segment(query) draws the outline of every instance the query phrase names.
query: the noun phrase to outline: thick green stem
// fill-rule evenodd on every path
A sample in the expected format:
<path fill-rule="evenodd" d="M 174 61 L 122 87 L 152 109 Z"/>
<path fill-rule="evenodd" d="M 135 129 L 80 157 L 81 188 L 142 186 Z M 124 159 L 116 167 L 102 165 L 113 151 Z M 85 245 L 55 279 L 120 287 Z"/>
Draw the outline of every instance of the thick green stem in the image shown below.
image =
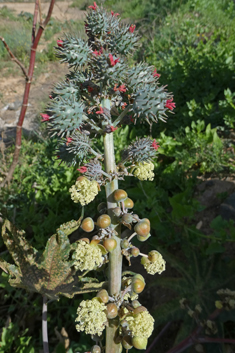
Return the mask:
<path fill-rule="evenodd" d="M 112 211 L 112 208 L 117 207 L 117 203 L 113 200 L 113 193 L 118 187 L 118 181 L 119 180 L 115 179 L 106 185 L 106 193 L 108 213 L 110 215 L 112 222 L 112 227 L 118 233 L 114 237 L 117 242 L 117 246 L 109 255 L 109 292 L 110 296 L 119 294 L 121 289 L 122 260 L 121 250 L 120 243 L 120 227 L 116 220 Z M 113 137 L 113 133 L 109 133 L 104 136 L 104 153 L 105 171 L 108 173 L 116 171 L 116 167 L 114 149 Z M 118 324 L 119 324 L 117 319 L 112 319 L 114 320 L 109 320 L 109 325 L 106 330 L 106 353 L 120 353 L 120 343 L 118 344 L 115 343 L 115 338 L 117 334 L 118 330 Z M 102 103 L 102 106 L 110 110 L 110 101 L 105 99 Z"/>

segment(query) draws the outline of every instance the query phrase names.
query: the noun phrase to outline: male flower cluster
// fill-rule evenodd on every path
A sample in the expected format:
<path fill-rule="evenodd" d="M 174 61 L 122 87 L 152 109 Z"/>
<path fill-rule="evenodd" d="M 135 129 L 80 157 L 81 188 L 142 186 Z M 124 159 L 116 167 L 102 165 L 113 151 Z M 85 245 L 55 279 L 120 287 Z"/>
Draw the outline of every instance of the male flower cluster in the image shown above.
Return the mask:
<path fill-rule="evenodd" d="M 154 326 L 154 320 L 147 310 L 144 311 L 137 314 L 135 314 L 127 315 L 125 319 L 128 323 L 129 328 L 133 338 L 134 336 L 148 338 L 151 336 Z"/>
<path fill-rule="evenodd" d="M 98 298 L 94 298 L 91 300 L 83 300 L 80 304 L 77 310 L 78 315 L 75 321 L 79 323 L 75 326 L 78 332 L 83 331 L 87 334 L 96 335 L 100 336 L 105 327 L 107 320 L 107 318 L 105 312 L 106 308 L 105 304 L 100 302 Z"/>
<path fill-rule="evenodd" d="M 154 164 L 151 162 L 138 162 L 135 167 L 134 176 L 138 178 L 138 179 L 142 181 L 144 180 L 148 180 L 152 181 L 154 179 L 154 175 L 153 171 L 154 169 Z"/>
<path fill-rule="evenodd" d="M 141 262 L 144 267 L 148 273 L 153 275 L 157 273 L 160 274 L 165 270 L 165 265 L 166 263 L 162 256 L 158 251 L 154 250 L 152 250 L 149 254 L 149 256 L 147 257 L 142 257 Z"/>
<path fill-rule="evenodd" d="M 92 201 L 93 201 L 99 190 L 97 182 L 93 180 L 93 181 L 88 180 L 86 177 L 79 177 L 76 182 L 69 190 L 71 194 L 71 199 L 76 203 L 80 202 L 82 206 L 88 204 Z"/>
<path fill-rule="evenodd" d="M 102 265 L 103 262 L 102 253 L 98 246 L 89 244 L 85 241 L 82 240 L 77 243 L 77 247 L 72 256 L 73 260 L 75 260 L 74 263 L 75 269 L 78 270 L 82 271 L 87 270 L 92 270 Z"/>

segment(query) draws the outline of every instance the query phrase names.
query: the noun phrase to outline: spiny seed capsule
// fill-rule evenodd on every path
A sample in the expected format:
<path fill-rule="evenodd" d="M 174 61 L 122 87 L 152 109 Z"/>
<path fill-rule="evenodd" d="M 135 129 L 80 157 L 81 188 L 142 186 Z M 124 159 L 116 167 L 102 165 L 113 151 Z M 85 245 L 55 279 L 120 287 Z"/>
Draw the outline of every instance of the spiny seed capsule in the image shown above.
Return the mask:
<path fill-rule="evenodd" d="M 110 303 L 106 305 L 107 318 L 110 319 L 115 319 L 113 318 L 117 317 L 118 313 L 118 309 L 116 305 L 117 304 L 111 303 Z"/>
<path fill-rule="evenodd" d="M 91 217 L 88 217 L 84 219 L 81 224 L 81 228 L 86 232 L 92 232 L 94 229 L 94 222 Z"/>
<path fill-rule="evenodd" d="M 148 339 L 144 337 L 142 337 L 134 336 L 132 339 L 132 343 L 135 348 L 138 349 L 143 350 L 141 349 L 146 349 L 148 341 Z"/>
<path fill-rule="evenodd" d="M 103 245 L 106 249 L 107 251 L 111 252 L 116 248 L 117 244 L 116 240 L 113 238 L 107 238 L 109 239 L 105 239 L 103 242 Z"/>
<path fill-rule="evenodd" d="M 116 189 L 118 190 L 115 190 L 113 196 L 115 201 L 118 202 L 124 201 L 127 197 L 128 196 L 125 190 L 120 189 Z"/>
<path fill-rule="evenodd" d="M 132 284 L 131 285 L 132 291 L 133 291 L 137 294 L 141 293 L 144 290 L 145 284 L 141 279 L 137 278 L 136 278 L 132 280 Z"/>
<path fill-rule="evenodd" d="M 131 336 L 125 335 L 127 336 L 124 336 L 122 340 L 122 344 L 124 348 L 124 349 L 128 350 L 132 348 L 133 347 L 132 343 L 132 339 Z"/>
<path fill-rule="evenodd" d="M 101 228 L 105 228 L 104 229 L 108 227 L 108 225 L 109 227 L 111 223 L 111 219 L 109 215 L 105 214 L 104 214 L 100 216 L 99 216 L 96 223 L 97 223 L 97 226 Z"/>
<path fill-rule="evenodd" d="M 150 232 L 147 236 L 143 236 L 137 235 L 137 239 L 142 242 L 146 241 L 151 235 Z"/>
<path fill-rule="evenodd" d="M 128 240 L 127 239 L 123 239 L 121 242 L 121 247 L 124 249 L 126 249 L 130 247 L 130 244 Z"/>
<path fill-rule="evenodd" d="M 150 224 L 149 226 L 148 222 L 144 221 L 141 221 L 139 222 L 135 225 L 134 230 L 138 235 L 143 236 L 147 236 L 149 234 L 150 230 Z"/>
<path fill-rule="evenodd" d="M 103 202 L 99 204 L 97 208 L 98 212 L 101 214 L 105 213 L 106 211 L 107 213 L 107 206 L 105 202 Z"/>
<path fill-rule="evenodd" d="M 128 224 L 132 223 L 133 218 L 131 214 L 124 214 L 121 219 L 122 219 L 122 221 Z"/>
<path fill-rule="evenodd" d="M 137 247 L 132 247 L 131 250 L 131 255 L 135 257 L 137 257 L 139 255 L 140 251 Z"/>
<path fill-rule="evenodd" d="M 128 209 L 132 209 L 134 207 L 134 203 L 130 198 L 126 198 L 124 201 L 124 207 Z"/>
<path fill-rule="evenodd" d="M 107 304 L 109 300 L 109 296 L 107 290 L 103 289 L 101 290 L 97 293 L 97 297 L 101 299 L 102 302 L 106 304 L 106 302 Z"/>
<path fill-rule="evenodd" d="M 93 347 L 92 345 L 91 352 L 92 353 L 101 353 L 101 349 L 98 345 L 94 345 Z"/>
<path fill-rule="evenodd" d="M 119 217 L 121 215 L 121 211 L 120 207 L 116 207 L 112 209 L 112 213 L 113 212 L 115 216 Z"/>

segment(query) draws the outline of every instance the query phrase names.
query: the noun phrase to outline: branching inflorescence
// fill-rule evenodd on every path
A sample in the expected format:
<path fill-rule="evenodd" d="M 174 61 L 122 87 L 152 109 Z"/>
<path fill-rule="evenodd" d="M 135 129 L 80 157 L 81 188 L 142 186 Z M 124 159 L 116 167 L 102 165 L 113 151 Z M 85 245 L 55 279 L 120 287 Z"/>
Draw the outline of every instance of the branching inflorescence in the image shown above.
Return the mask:
<path fill-rule="evenodd" d="M 154 180 L 154 167 L 153 160 L 157 157 L 158 143 L 150 137 L 138 138 L 122 151 L 122 157 L 117 166 L 114 155 L 113 132 L 124 124 L 151 123 L 166 119 L 166 113 L 173 110 L 175 104 L 172 97 L 163 86 L 159 86 L 159 75 L 155 68 L 142 62 L 130 67 L 127 59 L 139 45 L 135 25 L 127 25 L 120 22 L 119 14 L 113 12 L 109 13 L 95 3 L 89 7 L 85 22 L 85 30 L 88 37 L 87 41 L 68 34 L 64 39 L 58 40 L 57 55 L 61 62 L 69 64 L 70 71 L 65 80 L 54 87 L 46 114 L 42 114 L 43 122 L 46 122 L 51 136 L 58 136 L 57 158 L 71 166 L 76 166 L 80 176 L 70 190 L 72 200 L 84 206 L 94 200 L 101 187 L 105 185 L 107 202 L 99 205 L 100 216 L 94 221 L 90 216 L 83 219 L 80 228 L 82 233 L 80 239 L 73 244 L 72 264 L 77 271 L 86 272 L 109 267 L 107 286 L 100 290 L 92 300 L 85 300 L 80 303 L 77 312 L 76 329 L 97 337 L 96 345 L 91 348 L 92 352 L 119 353 L 123 348 L 127 351 L 132 348 L 145 349 L 154 327 L 154 320 L 145 307 L 139 303 L 138 296 L 145 288 L 145 281 L 142 275 L 132 272 L 122 273 L 122 258 L 125 257 L 131 266 L 131 258 L 140 256 L 142 265 L 149 274 L 161 274 L 165 269 L 165 262 L 160 253 L 154 249 L 148 254 L 143 254 L 131 241 L 135 237 L 141 242 L 149 240 L 151 227 L 148 218 L 140 219 L 138 215 L 133 213 L 134 202 L 128 196 L 126 191 L 118 188 L 118 180 L 133 175 L 140 180 Z M 104 151 L 98 151 L 92 141 L 99 136 L 103 136 Z M 106 327 L 108 333 L 104 347 L 101 336 Z"/>

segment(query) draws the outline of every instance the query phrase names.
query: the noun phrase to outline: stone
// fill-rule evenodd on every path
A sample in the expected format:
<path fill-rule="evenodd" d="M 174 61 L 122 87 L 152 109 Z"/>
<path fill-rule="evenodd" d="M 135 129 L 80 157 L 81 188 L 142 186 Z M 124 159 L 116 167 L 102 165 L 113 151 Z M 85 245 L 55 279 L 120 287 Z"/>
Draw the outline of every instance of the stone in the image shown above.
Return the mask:
<path fill-rule="evenodd" d="M 220 206 L 220 211 L 219 211 L 222 218 L 226 220 L 230 220 L 231 219 L 235 221 L 235 193 L 232 193 L 228 198 L 224 200 L 222 204 Z"/>

